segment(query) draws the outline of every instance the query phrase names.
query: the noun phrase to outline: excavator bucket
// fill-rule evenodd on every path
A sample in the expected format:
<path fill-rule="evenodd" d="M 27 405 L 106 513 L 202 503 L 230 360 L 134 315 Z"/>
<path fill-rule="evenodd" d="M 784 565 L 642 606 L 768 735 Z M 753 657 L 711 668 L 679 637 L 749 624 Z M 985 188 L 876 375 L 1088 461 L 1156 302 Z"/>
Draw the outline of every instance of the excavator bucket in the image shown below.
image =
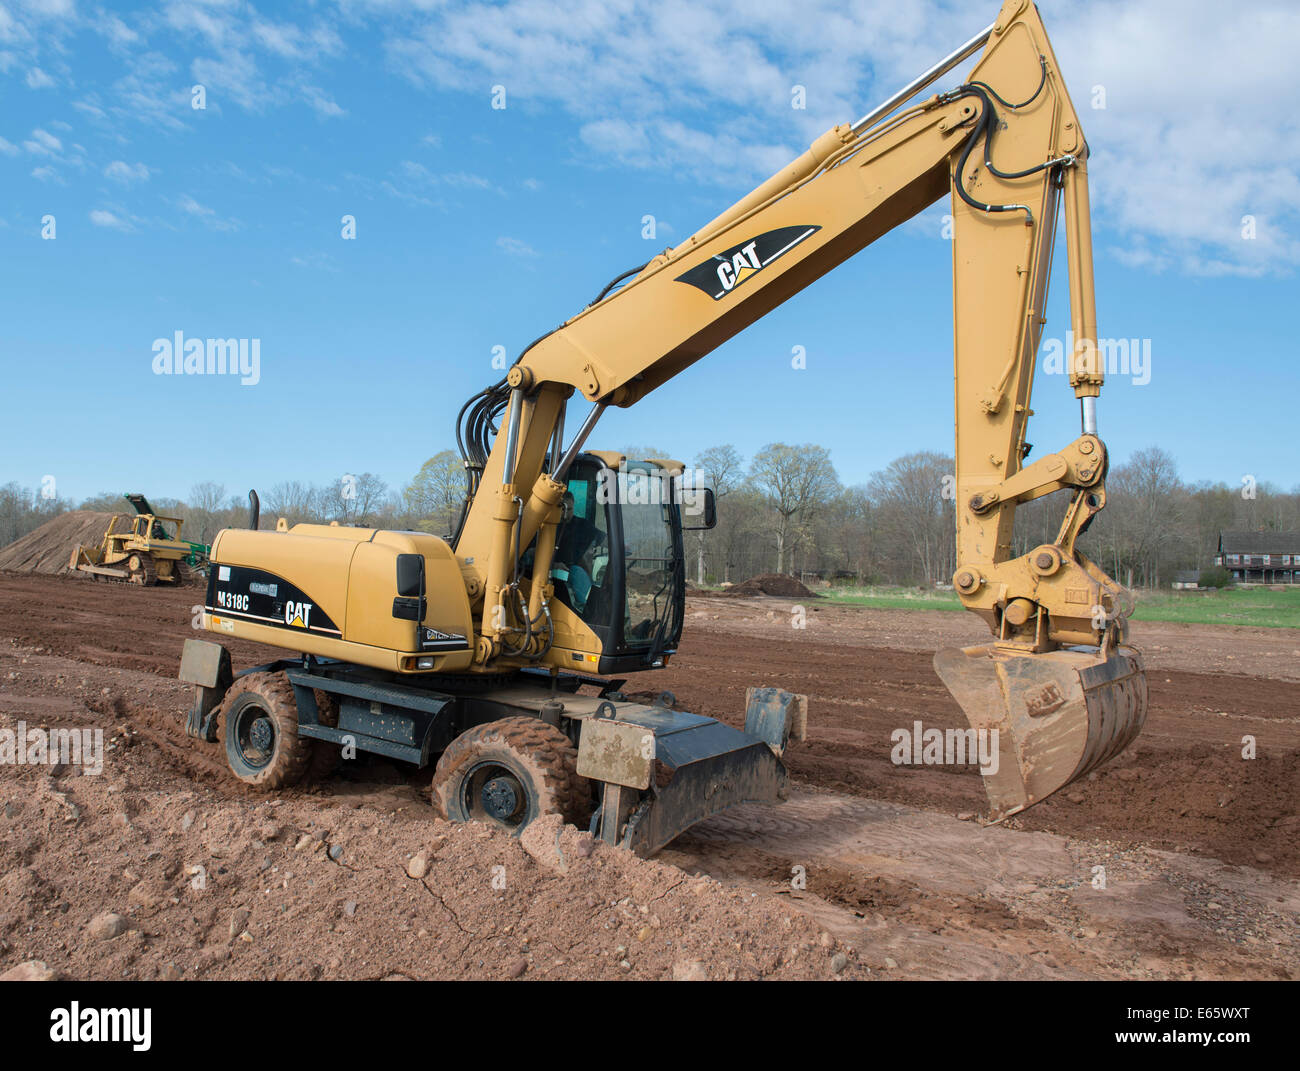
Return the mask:
<path fill-rule="evenodd" d="M 940 650 L 934 658 L 936 671 L 962 708 L 970 727 L 978 731 L 996 731 L 996 746 L 989 749 L 998 759 L 982 770 L 992 820 L 999 820 L 1025 809 L 1118 755 L 1135 739 L 1144 724 L 1148 703 L 1147 684 L 1138 650 L 1121 645 L 1107 658 L 1093 648 L 1067 648 L 1040 654 L 1014 653 L 988 645 Z"/>

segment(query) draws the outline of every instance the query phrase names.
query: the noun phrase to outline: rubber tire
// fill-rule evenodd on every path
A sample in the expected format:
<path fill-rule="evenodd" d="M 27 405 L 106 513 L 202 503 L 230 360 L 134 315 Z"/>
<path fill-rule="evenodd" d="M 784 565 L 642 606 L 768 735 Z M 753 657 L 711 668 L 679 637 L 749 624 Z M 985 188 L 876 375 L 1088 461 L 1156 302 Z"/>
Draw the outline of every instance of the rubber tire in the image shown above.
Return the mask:
<path fill-rule="evenodd" d="M 298 735 L 298 713 L 293 688 L 283 673 L 255 673 L 239 678 L 227 693 L 219 714 L 228 764 L 235 776 L 246 784 L 265 791 L 274 791 L 297 784 L 305 775 L 312 755 L 311 740 Z M 260 707 L 270 715 L 275 727 L 275 743 L 271 760 L 263 767 L 251 767 L 240 754 L 235 739 L 236 716 L 250 705 Z"/>
<path fill-rule="evenodd" d="M 516 828 L 494 823 L 517 834 L 533 819 L 545 814 L 560 813 L 568 822 L 583 823 L 590 805 L 590 783 L 576 773 L 577 752 L 565 733 L 534 716 L 515 716 L 476 726 L 459 735 L 439 758 L 431 785 L 432 801 L 443 817 L 459 823 L 475 820 L 463 803 L 464 779 L 481 760 L 490 760 L 510 769 L 523 786 L 528 807 L 523 820 Z"/>
<path fill-rule="evenodd" d="M 342 750 L 339 744 L 329 741 L 314 739 L 310 741 L 311 753 L 304 779 L 308 784 L 329 778 L 336 772 L 342 761 Z M 334 728 L 338 726 L 339 708 L 337 699 L 332 695 L 321 690 L 314 690 L 320 724 Z"/>

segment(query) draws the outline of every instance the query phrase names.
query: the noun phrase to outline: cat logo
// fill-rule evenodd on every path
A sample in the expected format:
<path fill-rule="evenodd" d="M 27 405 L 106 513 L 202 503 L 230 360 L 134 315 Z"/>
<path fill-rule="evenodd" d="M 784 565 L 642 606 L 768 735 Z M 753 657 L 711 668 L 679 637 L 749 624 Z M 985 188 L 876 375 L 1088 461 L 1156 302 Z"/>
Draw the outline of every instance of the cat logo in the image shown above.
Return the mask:
<path fill-rule="evenodd" d="M 771 230 L 721 252 L 679 276 L 675 280 L 697 287 L 715 300 L 720 300 L 737 287 L 818 231 L 821 227 L 814 225 L 800 225 Z"/>
<path fill-rule="evenodd" d="M 309 619 L 313 604 L 306 602 L 300 602 L 288 601 L 285 607 L 285 620 L 288 625 L 305 629 L 309 627 Z"/>
<path fill-rule="evenodd" d="M 730 290 L 737 284 L 747 278 L 749 274 L 760 269 L 762 265 L 758 257 L 755 241 L 751 241 L 733 256 L 730 261 L 723 259 L 718 263 L 716 274 L 724 290 Z"/>

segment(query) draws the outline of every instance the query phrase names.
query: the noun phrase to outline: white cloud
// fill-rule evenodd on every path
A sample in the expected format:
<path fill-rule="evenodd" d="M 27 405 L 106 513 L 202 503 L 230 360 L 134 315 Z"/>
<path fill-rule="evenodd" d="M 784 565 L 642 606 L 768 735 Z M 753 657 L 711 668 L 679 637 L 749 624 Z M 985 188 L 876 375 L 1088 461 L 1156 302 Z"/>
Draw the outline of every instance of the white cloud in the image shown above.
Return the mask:
<path fill-rule="evenodd" d="M 505 196 L 505 191 L 490 179 L 485 176 L 469 172 L 436 172 L 416 161 L 404 160 L 399 165 L 379 187 L 390 195 L 409 202 L 448 209 L 449 205 L 444 198 L 447 191 L 486 191 Z"/>
<path fill-rule="evenodd" d="M 252 38 L 262 48 L 283 58 L 299 60 L 310 59 L 325 55 L 337 55 L 342 49 L 342 41 L 333 29 L 322 24 L 307 30 L 290 23 L 273 23 L 256 18 L 251 27 Z"/>
<path fill-rule="evenodd" d="M 1295 53 L 1300 47 L 1300 7 L 1266 0 L 1236 10 L 1229 20 L 1211 0 L 1149 0 L 1139 5 L 1110 1 L 1046 19 L 1090 145 L 1094 216 L 1103 229 L 1102 246 L 1130 265 L 1204 275 L 1258 275 L 1300 265 L 1300 116 L 1296 112 Z M 1257 238 L 1243 239 L 1244 218 L 1254 216 Z M 1096 86 L 1104 90 L 1104 108 L 1091 107 Z"/>
<path fill-rule="evenodd" d="M 126 25 L 123 20 L 114 15 L 106 15 L 97 23 L 96 28 L 108 41 L 113 46 L 121 47 L 133 44 L 140 40 L 139 34 Z"/>
<path fill-rule="evenodd" d="M 54 79 L 42 69 L 38 67 L 34 67 L 29 69 L 26 75 L 25 80 L 27 87 L 35 89 L 51 87 L 55 85 Z"/>
<path fill-rule="evenodd" d="M 60 139 L 40 128 L 36 128 L 32 132 L 31 138 L 23 143 L 27 151 L 35 155 L 52 156 L 61 153 L 63 145 Z"/>
<path fill-rule="evenodd" d="M 72 107 L 98 120 L 102 120 L 107 118 L 107 113 L 98 103 L 96 98 L 93 94 L 86 99 L 73 102 Z"/>
<path fill-rule="evenodd" d="M 0 154 L 7 155 L 17 155 L 20 151 L 18 146 L 0 136 Z"/>
<path fill-rule="evenodd" d="M 626 0 L 520 0 L 505 6 L 479 1 L 412 15 L 386 26 L 386 47 L 396 70 L 420 84 L 479 95 L 486 114 L 492 85 L 506 86 L 508 108 L 561 108 L 575 118 L 586 162 L 661 170 L 742 192 L 793 158 L 826 127 L 856 118 L 980 28 L 991 13 L 951 0 L 922 0 L 904 5 L 878 0 L 806 0 L 795 6 L 763 0 L 739 8 L 693 0 L 664 0 L 651 6 Z M 1259 0 L 1225 20 L 1219 0 L 1102 0 L 1088 5 L 1045 4 L 1043 15 L 1089 139 L 1098 249 L 1149 267 L 1208 274 L 1286 271 L 1300 264 L 1300 116 L 1296 111 L 1295 55 L 1300 49 L 1300 8 L 1287 0 Z M 1092 86 L 1108 90 L 1105 111 L 1090 108 Z M 807 110 L 791 109 L 791 88 L 804 86 Z M 1256 239 L 1241 238 L 1244 216 L 1256 217 Z"/>
<path fill-rule="evenodd" d="M 333 118 L 340 117 L 346 114 L 345 110 L 341 107 L 324 91 L 316 86 L 304 85 L 301 89 L 301 94 L 308 104 L 323 118 Z"/>
<path fill-rule="evenodd" d="M 199 202 L 189 195 L 181 195 L 175 202 L 176 206 L 183 212 L 200 220 L 211 229 L 221 231 L 231 231 L 238 230 L 241 225 L 238 220 L 221 218 L 215 210 Z"/>
<path fill-rule="evenodd" d="M 89 218 L 95 226 L 126 231 L 132 229 L 130 224 L 114 213 L 103 209 L 96 209 L 89 212 Z"/>
<path fill-rule="evenodd" d="M 496 246 L 509 255 L 525 259 L 534 259 L 540 255 L 535 249 L 522 240 L 511 237 L 501 236 L 496 241 Z"/>
<path fill-rule="evenodd" d="M 333 256 L 323 252 L 318 251 L 290 257 L 290 263 L 296 266 L 313 270 L 318 270 L 336 273 L 340 270 Z"/>
<path fill-rule="evenodd" d="M 276 102 L 282 94 L 265 82 L 252 55 L 235 47 L 221 49 L 218 55 L 196 58 L 190 66 L 196 82 L 208 87 L 209 101 L 215 92 L 223 93 L 246 111 L 260 111 L 267 103 Z"/>
<path fill-rule="evenodd" d="M 182 0 L 174 0 L 166 6 L 165 19 L 168 25 L 182 33 L 200 36 L 212 44 L 221 46 L 232 33 L 235 24 L 228 12 L 218 12 L 214 10 L 216 6 L 210 7 L 201 3 L 193 3 Z"/>
<path fill-rule="evenodd" d="M 955 0 L 803 0 L 796 5 L 770 0 L 738 4 L 724 0 L 589 0 L 438 3 L 434 0 L 343 0 L 335 6 L 309 4 L 284 19 L 239 0 L 164 0 L 157 11 L 116 15 L 68 0 L 0 5 L 0 69 L 37 83 L 72 80 L 67 63 L 80 31 L 88 29 L 106 40 L 126 72 L 115 82 L 84 93 L 72 106 L 104 125 L 132 119 L 177 130 L 196 120 L 187 98 L 191 80 L 204 83 L 213 113 L 230 104 L 254 112 L 306 102 L 323 118 L 341 117 L 330 61 L 347 53 L 339 28 L 379 36 L 395 74 L 436 91 L 455 90 L 477 100 L 488 124 L 491 86 L 505 85 L 510 109 L 562 112 L 576 135 L 566 141 L 584 165 L 655 170 L 740 194 L 796 156 L 826 127 L 854 119 L 987 22 L 993 10 Z M 1292 0 L 1256 0 L 1224 19 L 1222 0 L 1099 0 L 1086 6 L 1043 0 L 1044 16 L 1090 142 L 1095 238 L 1100 252 L 1145 269 L 1210 275 L 1285 272 L 1300 266 L 1300 117 L 1294 109 L 1300 9 Z M 379 188 L 425 204 L 474 182 L 394 173 Z M 58 167 L 85 166 L 43 124 L 22 147 Z M 790 107 L 795 85 L 805 89 L 807 110 Z M 1106 108 L 1090 107 L 1094 86 L 1105 87 Z M 1253 217 L 1255 238 L 1242 238 L 1246 217 Z M 185 56 L 185 73 L 169 56 Z M 436 134 L 422 143 L 439 149 Z"/>
<path fill-rule="evenodd" d="M 147 180 L 150 175 L 150 169 L 142 163 L 128 164 L 124 161 L 116 160 L 107 165 L 104 170 L 104 175 L 112 180 L 125 184 Z"/>
<path fill-rule="evenodd" d="M 971 13 L 937 19 L 932 0 L 901 6 L 880 0 L 865 0 L 848 8 L 837 0 L 813 0 L 797 5 L 755 2 L 740 9 L 690 0 L 667 0 L 651 5 L 615 0 L 578 0 L 558 6 L 548 0 L 520 0 L 505 7 L 479 2 L 427 15 L 391 30 L 386 47 L 399 70 L 423 84 L 480 93 L 486 110 L 492 84 L 506 86 L 508 107 L 557 103 L 587 123 L 671 117 L 711 135 L 727 130 L 740 141 L 778 142 L 789 158 L 825 128 L 864 111 L 861 88 L 867 80 L 893 84 L 945 50 L 933 41 L 936 26 L 951 25 L 958 41 L 980 25 Z M 790 109 L 791 88 L 803 84 L 810 104 L 805 112 Z M 654 152 L 653 140 L 645 141 L 645 152 Z"/>
<path fill-rule="evenodd" d="M 631 167 L 665 169 L 690 175 L 698 181 L 715 182 L 722 178 L 768 176 L 792 160 L 793 152 L 784 145 L 767 142 L 750 142 L 730 133 L 703 130 L 673 118 L 655 117 L 635 123 L 620 119 L 602 120 L 584 125 L 579 132 L 581 140 L 603 160 Z"/>
<path fill-rule="evenodd" d="M 215 215 L 214 210 L 201 204 L 188 195 L 183 195 L 176 201 L 179 208 L 186 213 L 200 217 L 210 217 Z"/>

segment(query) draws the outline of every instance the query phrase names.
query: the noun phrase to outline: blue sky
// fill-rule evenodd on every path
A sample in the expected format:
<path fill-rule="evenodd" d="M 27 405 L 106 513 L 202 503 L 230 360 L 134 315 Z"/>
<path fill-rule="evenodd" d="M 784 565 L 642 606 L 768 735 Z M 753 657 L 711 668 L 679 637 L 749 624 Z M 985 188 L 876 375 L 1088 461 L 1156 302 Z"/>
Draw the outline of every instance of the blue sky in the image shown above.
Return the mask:
<path fill-rule="evenodd" d="M 500 375 L 490 366 L 494 345 L 510 354 L 578 310 L 613 276 L 681 240 L 805 148 L 822 129 L 857 116 L 994 18 L 998 4 L 848 2 L 471 4 L 179 2 L 145 6 L 0 0 L 0 479 L 34 487 L 51 474 L 64 498 L 128 489 L 181 498 L 199 480 L 221 481 L 233 494 L 291 479 L 318 483 L 369 470 L 399 488 L 429 455 L 452 445 L 452 420 L 466 397 Z M 1090 141 L 1100 335 L 1151 340 L 1150 382 L 1114 377 L 1100 399 L 1101 432 L 1118 460 L 1149 444 L 1172 451 L 1184 478 L 1300 485 L 1300 448 L 1292 431 L 1300 383 L 1294 330 L 1300 241 L 1299 14 L 1292 4 L 1240 4 L 1226 23 L 1221 3 L 1040 4 Z M 730 441 L 747 457 L 772 440 L 826 444 L 844 482 L 856 483 L 911 449 L 951 450 L 950 245 L 940 237 L 942 204 L 872 247 L 631 410 L 610 413 L 592 445 L 656 444 L 689 461 L 704 447 Z M 260 383 L 153 374 L 153 340 L 185 336 L 260 339 Z M 1077 435 L 1077 402 L 1061 377 L 1039 376 L 1031 438 L 1044 451 Z M 1046 331 L 1059 336 L 1068 322 L 1062 264 Z M 356 240 L 341 238 L 343 215 L 356 217 Z M 807 369 L 790 369 L 792 347 L 805 348 Z M 791 108 L 792 86 L 805 86 L 807 108 Z M 493 86 L 505 86 L 505 109 L 492 108 Z M 642 238 L 644 216 L 656 217 L 656 238 Z M 206 108 L 192 107 L 194 85 L 204 86 Z"/>

